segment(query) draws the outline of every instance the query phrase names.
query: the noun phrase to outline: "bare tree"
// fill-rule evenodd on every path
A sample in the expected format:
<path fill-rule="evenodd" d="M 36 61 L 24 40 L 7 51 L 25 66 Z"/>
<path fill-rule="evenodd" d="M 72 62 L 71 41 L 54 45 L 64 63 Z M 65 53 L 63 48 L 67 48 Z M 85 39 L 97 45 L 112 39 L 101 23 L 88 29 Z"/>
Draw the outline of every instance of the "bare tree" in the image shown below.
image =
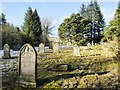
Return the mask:
<path fill-rule="evenodd" d="M 53 17 L 49 16 L 44 17 L 46 18 L 42 18 L 42 29 L 43 33 L 42 31 L 43 39 L 44 44 L 45 42 L 47 37 L 54 35 L 53 32 L 54 31 L 56 27 L 53 23 L 54 23 L 54 21 Z"/>

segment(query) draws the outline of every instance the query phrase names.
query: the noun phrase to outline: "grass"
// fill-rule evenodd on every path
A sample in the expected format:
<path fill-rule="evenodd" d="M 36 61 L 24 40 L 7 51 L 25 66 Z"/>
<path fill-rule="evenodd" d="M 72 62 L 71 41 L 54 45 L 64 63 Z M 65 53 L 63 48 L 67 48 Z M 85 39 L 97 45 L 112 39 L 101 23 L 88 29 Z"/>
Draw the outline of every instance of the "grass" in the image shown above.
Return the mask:
<path fill-rule="evenodd" d="M 52 53 L 52 51 L 50 51 L 40 54 L 42 53 L 38 53 L 37 58 L 38 56 L 37 63 L 37 80 L 38 80 L 37 84 L 37 89 L 42 88 L 81 88 L 115 88 L 115 90 L 118 86 L 118 77 L 117 73 L 118 69 L 118 58 L 115 53 L 109 49 L 105 48 L 104 49 L 102 45 L 93 46 L 91 50 L 80 49 L 81 57 L 75 57 L 73 53 L 73 49 L 72 48 L 68 48 L 60 50 L 60 53 Z M 54 65 L 58 65 L 56 64 L 67 64 L 72 66 L 72 69 L 69 71 L 49 71 L 48 69 Z M 10 79 L 10 75 L 11 75 L 16 72 L 12 71 L 14 72 L 10 72 L 8 77 L 5 81 L 3 78 L 3 82 L 7 82 L 9 83 L 11 79 Z M 15 88 L 19 88 L 16 86 L 12 87 Z M 5 88 L 8 86 L 4 85 Z M 15 75 L 17 76 L 16 73 Z M 10 73 L 13 73 L 11 74 Z"/>

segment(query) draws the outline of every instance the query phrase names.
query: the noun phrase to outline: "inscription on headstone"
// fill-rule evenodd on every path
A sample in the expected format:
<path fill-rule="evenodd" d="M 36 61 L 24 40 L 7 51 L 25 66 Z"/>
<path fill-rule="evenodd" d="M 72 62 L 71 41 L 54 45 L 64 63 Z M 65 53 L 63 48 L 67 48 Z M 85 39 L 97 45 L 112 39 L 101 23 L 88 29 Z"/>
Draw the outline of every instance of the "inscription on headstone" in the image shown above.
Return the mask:
<path fill-rule="evenodd" d="M 4 54 L 3 58 L 10 58 L 10 46 L 7 44 L 5 44 L 3 48 L 4 50 Z"/>
<path fill-rule="evenodd" d="M 81 56 L 80 53 L 80 49 L 78 45 L 77 45 L 75 46 L 74 47 L 74 56 Z"/>
<path fill-rule="evenodd" d="M 22 84 L 26 84 L 31 87 L 35 88 L 36 87 L 37 77 L 37 54 L 34 48 L 29 44 L 25 44 L 25 46 L 24 44 L 20 50 L 19 57 L 18 61 L 19 59 L 19 74 L 20 78 L 19 83 Z"/>
<path fill-rule="evenodd" d="M 39 43 L 39 51 L 40 53 L 44 53 L 45 52 L 44 45 L 42 42 L 40 45 Z"/>
<path fill-rule="evenodd" d="M 53 52 L 54 52 L 58 53 L 59 51 L 59 42 L 55 42 L 53 45 Z"/>

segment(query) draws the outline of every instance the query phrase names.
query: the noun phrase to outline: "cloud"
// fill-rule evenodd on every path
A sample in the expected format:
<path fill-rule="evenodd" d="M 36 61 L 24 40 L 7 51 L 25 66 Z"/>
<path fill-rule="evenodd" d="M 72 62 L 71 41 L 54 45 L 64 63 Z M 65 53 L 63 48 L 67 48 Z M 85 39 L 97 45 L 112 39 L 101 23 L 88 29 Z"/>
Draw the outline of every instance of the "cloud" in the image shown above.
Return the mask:
<path fill-rule="evenodd" d="M 68 18 L 68 16 L 65 16 L 64 19 Z"/>

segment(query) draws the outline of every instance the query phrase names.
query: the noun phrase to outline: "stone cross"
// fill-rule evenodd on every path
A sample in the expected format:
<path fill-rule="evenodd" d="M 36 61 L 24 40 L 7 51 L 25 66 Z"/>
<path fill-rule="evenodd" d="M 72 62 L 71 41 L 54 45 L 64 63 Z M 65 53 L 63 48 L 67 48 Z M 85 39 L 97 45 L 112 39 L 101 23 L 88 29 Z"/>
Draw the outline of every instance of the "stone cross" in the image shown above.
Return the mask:
<path fill-rule="evenodd" d="M 10 46 L 7 44 L 5 44 L 3 48 L 4 50 L 4 54 L 3 58 L 10 58 Z"/>
<path fill-rule="evenodd" d="M 81 56 L 80 53 L 80 49 L 78 45 L 77 45 L 75 46 L 74 47 L 74 56 Z"/>
<path fill-rule="evenodd" d="M 87 45 L 87 49 L 91 49 L 91 44 L 89 42 Z"/>
<path fill-rule="evenodd" d="M 40 45 L 39 43 L 39 51 L 40 53 L 44 53 L 45 52 L 44 45 L 42 42 Z"/>
<path fill-rule="evenodd" d="M 54 52 L 58 53 L 59 51 L 59 42 L 54 42 L 53 45 L 53 52 Z"/>
<path fill-rule="evenodd" d="M 37 54 L 35 48 L 34 50 L 34 46 L 33 48 L 30 44 L 26 44 L 22 46 L 20 50 L 18 61 L 19 61 L 19 77 L 20 75 L 19 84 L 22 85 L 20 84 L 24 85 L 28 85 L 28 87 L 32 88 L 36 88 L 37 82 L 36 84 L 37 80 Z"/>

